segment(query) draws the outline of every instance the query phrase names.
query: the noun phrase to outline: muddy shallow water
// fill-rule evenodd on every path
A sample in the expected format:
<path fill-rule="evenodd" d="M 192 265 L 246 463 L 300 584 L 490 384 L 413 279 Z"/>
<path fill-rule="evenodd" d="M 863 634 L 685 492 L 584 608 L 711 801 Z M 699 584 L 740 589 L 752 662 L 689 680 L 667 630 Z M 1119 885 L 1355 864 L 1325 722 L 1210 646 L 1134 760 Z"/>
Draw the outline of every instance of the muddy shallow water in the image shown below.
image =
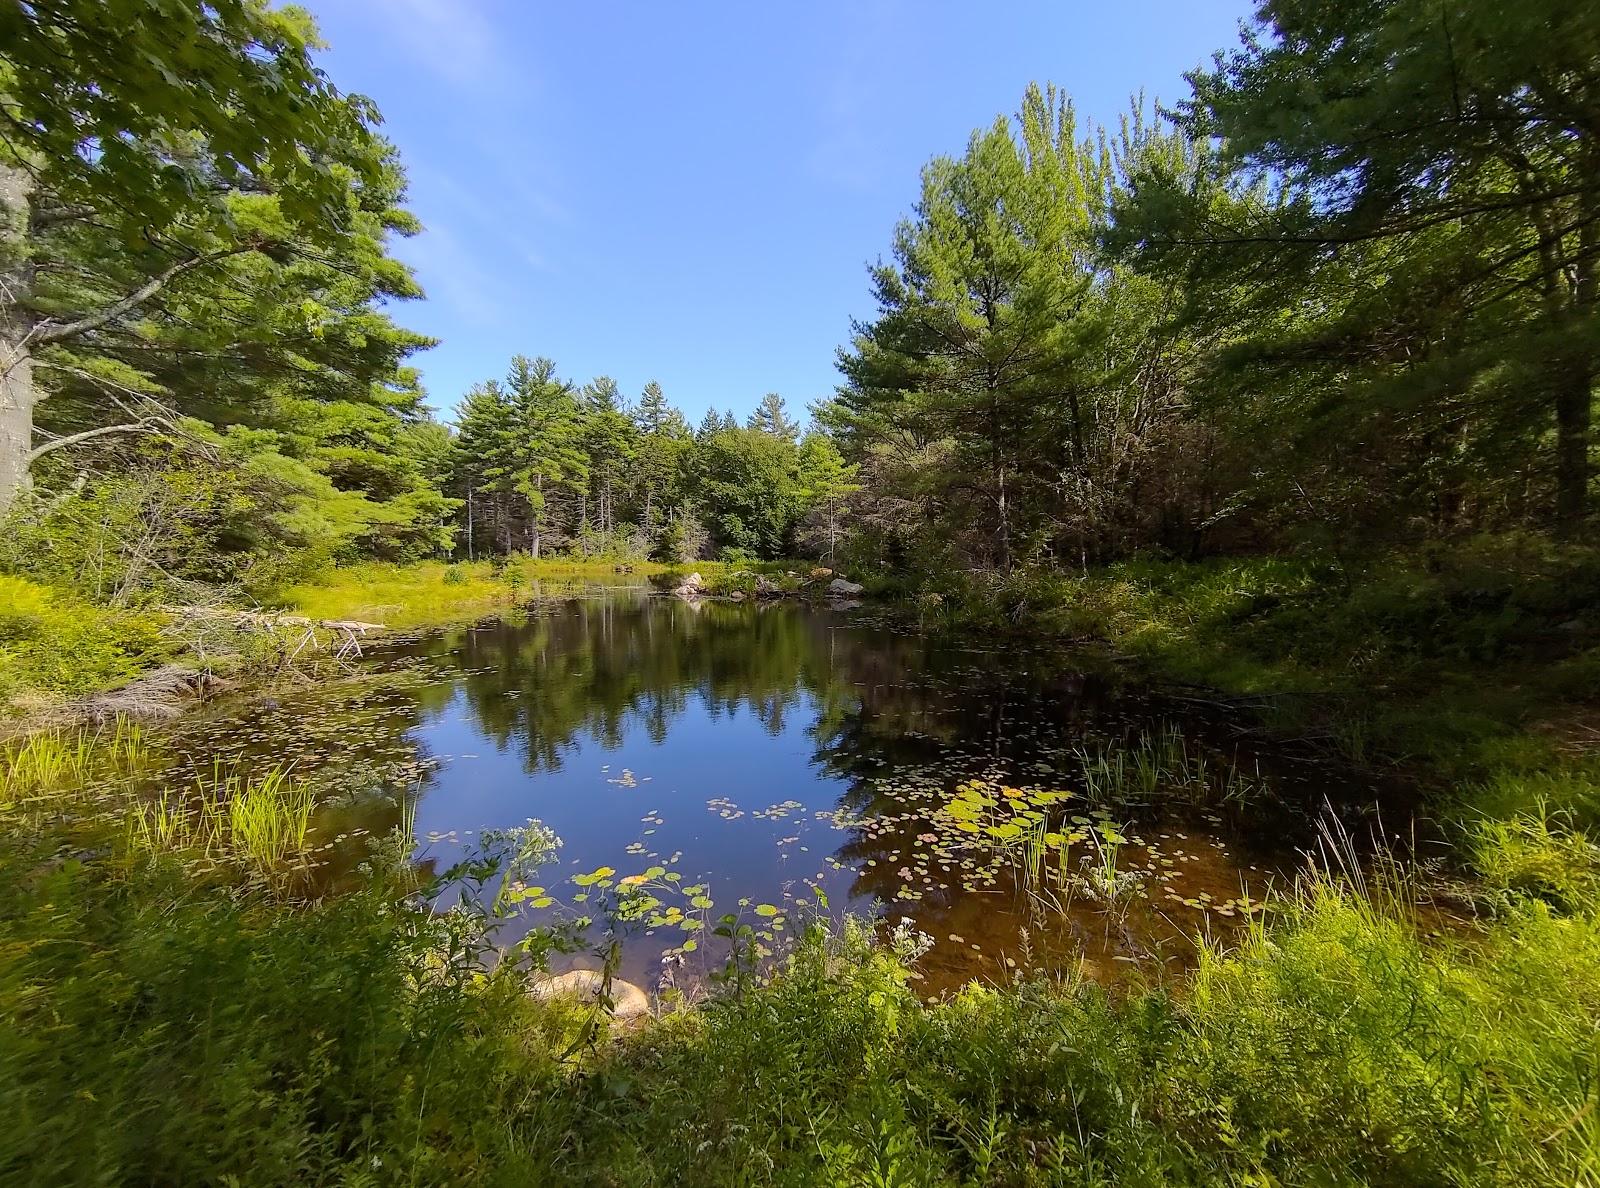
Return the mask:
<path fill-rule="evenodd" d="M 1184 701 L 1127 685 L 1106 661 L 1058 651 L 931 642 L 870 611 L 682 602 L 635 587 L 593 588 L 492 621 L 387 642 L 345 677 L 265 698 L 237 700 L 184 723 L 169 740 L 179 758 L 167 778 L 237 756 L 247 765 L 282 759 L 337 790 L 322 818 L 332 871 L 352 878 L 366 840 L 410 821 L 423 860 L 440 872 L 481 845 L 485 833 L 542 821 L 563 840 L 554 862 L 525 881 L 521 918 L 502 931 L 507 942 L 528 925 L 592 913 L 626 893 L 637 916 L 623 930 L 620 975 L 646 986 L 693 983 L 725 960 L 727 943 L 713 934 L 725 912 L 751 925 L 753 943 L 777 950 L 805 913 L 867 913 L 932 939 L 918 965 L 929 992 L 1031 969 L 1110 978 L 1132 966 L 1182 968 L 1197 937 L 1237 928 L 1292 879 L 1314 837 L 1313 818 L 1332 810 L 1355 832 L 1370 832 L 1380 790 L 1348 773 L 1255 742 L 1234 722 Z M 592 954 L 557 956 L 554 967 L 594 965 Z"/>

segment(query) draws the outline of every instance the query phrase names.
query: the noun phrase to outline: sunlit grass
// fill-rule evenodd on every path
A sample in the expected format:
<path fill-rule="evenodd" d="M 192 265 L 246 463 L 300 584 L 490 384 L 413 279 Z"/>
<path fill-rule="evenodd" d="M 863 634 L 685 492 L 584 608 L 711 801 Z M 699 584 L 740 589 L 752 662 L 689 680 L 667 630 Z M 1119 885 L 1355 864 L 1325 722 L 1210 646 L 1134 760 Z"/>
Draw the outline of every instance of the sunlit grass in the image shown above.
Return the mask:
<path fill-rule="evenodd" d="M 285 873 L 309 850 L 316 799 L 314 789 L 306 782 L 293 779 L 288 768 L 280 764 L 253 778 L 218 766 L 189 795 L 166 788 L 157 798 L 131 802 L 127 829 L 134 849 L 146 852 L 179 853 L 241 866 L 253 873 L 270 877 Z"/>
<path fill-rule="evenodd" d="M 37 731 L 0 746 L 0 804 L 12 803 L 20 798 L 48 793 L 69 792 L 96 779 L 110 778 L 137 770 L 149 761 L 150 750 L 144 731 L 138 724 L 119 718 L 114 725 L 92 729 L 80 728 Z"/>
<path fill-rule="evenodd" d="M 458 621 L 532 598 L 571 592 L 579 586 L 597 582 L 635 580 L 668 568 L 648 562 L 514 558 L 505 562 L 425 562 L 404 566 L 370 563 L 331 570 L 281 593 L 286 609 L 315 619 L 354 620 L 403 628 Z M 628 571 L 619 575 L 619 565 Z"/>

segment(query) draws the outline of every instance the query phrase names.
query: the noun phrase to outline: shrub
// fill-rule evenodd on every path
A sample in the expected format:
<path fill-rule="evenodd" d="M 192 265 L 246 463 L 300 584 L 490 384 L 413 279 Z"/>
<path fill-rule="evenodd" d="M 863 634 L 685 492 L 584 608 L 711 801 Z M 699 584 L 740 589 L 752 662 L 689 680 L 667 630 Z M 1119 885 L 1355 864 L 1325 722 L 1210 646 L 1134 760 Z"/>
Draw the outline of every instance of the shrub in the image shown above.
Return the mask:
<path fill-rule="evenodd" d="M 23 578 L 0 573 L 0 692 L 8 688 L 13 699 L 28 690 L 56 696 L 81 694 L 125 683 L 170 651 L 161 631 L 162 618 L 151 612 L 95 606 L 65 591 Z"/>

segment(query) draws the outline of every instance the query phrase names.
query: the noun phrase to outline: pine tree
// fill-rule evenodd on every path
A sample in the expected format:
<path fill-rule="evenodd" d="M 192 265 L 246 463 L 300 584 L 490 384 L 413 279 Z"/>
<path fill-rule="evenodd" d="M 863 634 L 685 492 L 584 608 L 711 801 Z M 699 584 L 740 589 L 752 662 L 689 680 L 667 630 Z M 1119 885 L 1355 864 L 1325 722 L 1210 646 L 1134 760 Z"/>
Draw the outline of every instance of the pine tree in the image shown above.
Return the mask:
<path fill-rule="evenodd" d="M 526 500 L 529 511 L 527 540 L 530 554 L 536 559 L 553 524 L 551 500 L 557 494 L 587 489 L 588 459 L 582 448 L 580 408 L 572 385 L 556 377 L 554 362 L 544 357 L 532 360 L 520 355 L 514 358 L 507 380 L 515 412 L 512 476 L 515 490 Z"/>
<path fill-rule="evenodd" d="M 655 533 L 658 519 L 672 512 L 681 483 L 681 464 L 690 436 L 687 424 L 681 412 L 668 403 L 659 384 L 652 380 L 644 389 L 634 418 L 639 431 L 635 452 L 634 477 L 641 526 L 649 533 Z"/>
<path fill-rule="evenodd" d="M 880 316 L 862 328 L 839 364 L 848 382 L 839 399 L 838 416 L 865 429 L 893 424 L 914 441 L 947 443 L 939 473 L 926 475 L 923 486 L 942 491 L 950 508 L 969 522 L 973 543 L 1002 568 L 1012 566 L 1019 541 L 1045 533 L 1061 475 L 1082 465 L 1094 354 L 1085 348 L 1104 332 L 1096 292 L 1096 218 L 1108 175 L 1105 151 L 1079 138 L 1071 103 L 1054 91 L 1029 88 L 1015 129 L 1003 119 L 973 136 L 962 159 L 937 158 L 926 167 L 916 216 L 897 228 L 893 265 L 881 265 L 872 272 Z"/>
<path fill-rule="evenodd" d="M 748 420 L 747 427 L 770 435 L 789 444 L 795 444 L 799 435 L 799 425 L 787 416 L 784 399 L 777 393 L 769 392 L 762 399 Z"/>
<path fill-rule="evenodd" d="M 809 506 L 816 543 L 822 546 L 820 550 L 831 565 L 834 561 L 841 530 L 841 520 L 847 496 L 858 490 L 856 468 L 846 463 L 834 442 L 826 434 L 814 431 L 807 434 L 800 445 L 797 469 L 798 496 L 802 504 Z"/>
<path fill-rule="evenodd" d="M 653 380 L 644 386 L 634 418 L 640 434 L 672 433 L 680 436 L 688 433 L 688 426 L 681 412 L 668 402 L 659 383 Z"/>
<path fill-rule="evenodd" d="M 633 418 L 623 406 L 619 388 L 613 378 L 601 376 L 584 389 L 583 444 L 588 457 L 592 493 L 595 501 L 599 532 L 607 535 L 615 530 L 615 504 L 617 493 L 625 488 L 636 451 L 636 430 Z"/>

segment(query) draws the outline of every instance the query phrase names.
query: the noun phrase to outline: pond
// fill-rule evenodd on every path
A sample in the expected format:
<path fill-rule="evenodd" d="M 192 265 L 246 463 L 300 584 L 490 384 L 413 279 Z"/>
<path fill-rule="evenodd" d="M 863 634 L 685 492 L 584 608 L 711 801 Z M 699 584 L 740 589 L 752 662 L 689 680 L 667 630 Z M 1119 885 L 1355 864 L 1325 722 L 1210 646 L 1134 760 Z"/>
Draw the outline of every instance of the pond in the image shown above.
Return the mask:
<path fill-rule="evenodd" d="M 749 926 L 751 943 L 776 952 L 806 913 L 875 915 L 885 928 L 924 934 L 918 969 L 927 993 L 1029 971 L 1112 978 L 1131 966 L 1180 969 L 1192 959 L 1195 939 L 1242 926 L 1294 878 L 1318 813 L 1331 804 L 1358 833 L 1377 798 L 1371 784 L 1299 754 L 1268 748 L 1206 705 L 1132 685 L 1104 655 L 928 639 L 874 609 L 679 601 L 639 586 L 585 588 L 535 600 L 507 617 L 393 640 L 370 652 L 347 677 L 265 697 L 234 700 L 182 723 L 171 740 L 183 759 L 168 776 L 223 760 L 292 759 L 296 772 L 345 789 L 323 812 L 331 870 L 350 878 L 366 839 L 409 825 L 423 861 L 441 872 L 483 844 L 485 833 L 542 821 L 562 839 L 555 858 L 522 893 L 520 928 L 586 913 L 630 895 L 636 917 L 623 932 L 620 975 L 647 987 L 693 985 L 727 960 L 717 922 L 730 913 Z M 556 956 L 553 968 L 595 965 L 592 953 Z"/>

